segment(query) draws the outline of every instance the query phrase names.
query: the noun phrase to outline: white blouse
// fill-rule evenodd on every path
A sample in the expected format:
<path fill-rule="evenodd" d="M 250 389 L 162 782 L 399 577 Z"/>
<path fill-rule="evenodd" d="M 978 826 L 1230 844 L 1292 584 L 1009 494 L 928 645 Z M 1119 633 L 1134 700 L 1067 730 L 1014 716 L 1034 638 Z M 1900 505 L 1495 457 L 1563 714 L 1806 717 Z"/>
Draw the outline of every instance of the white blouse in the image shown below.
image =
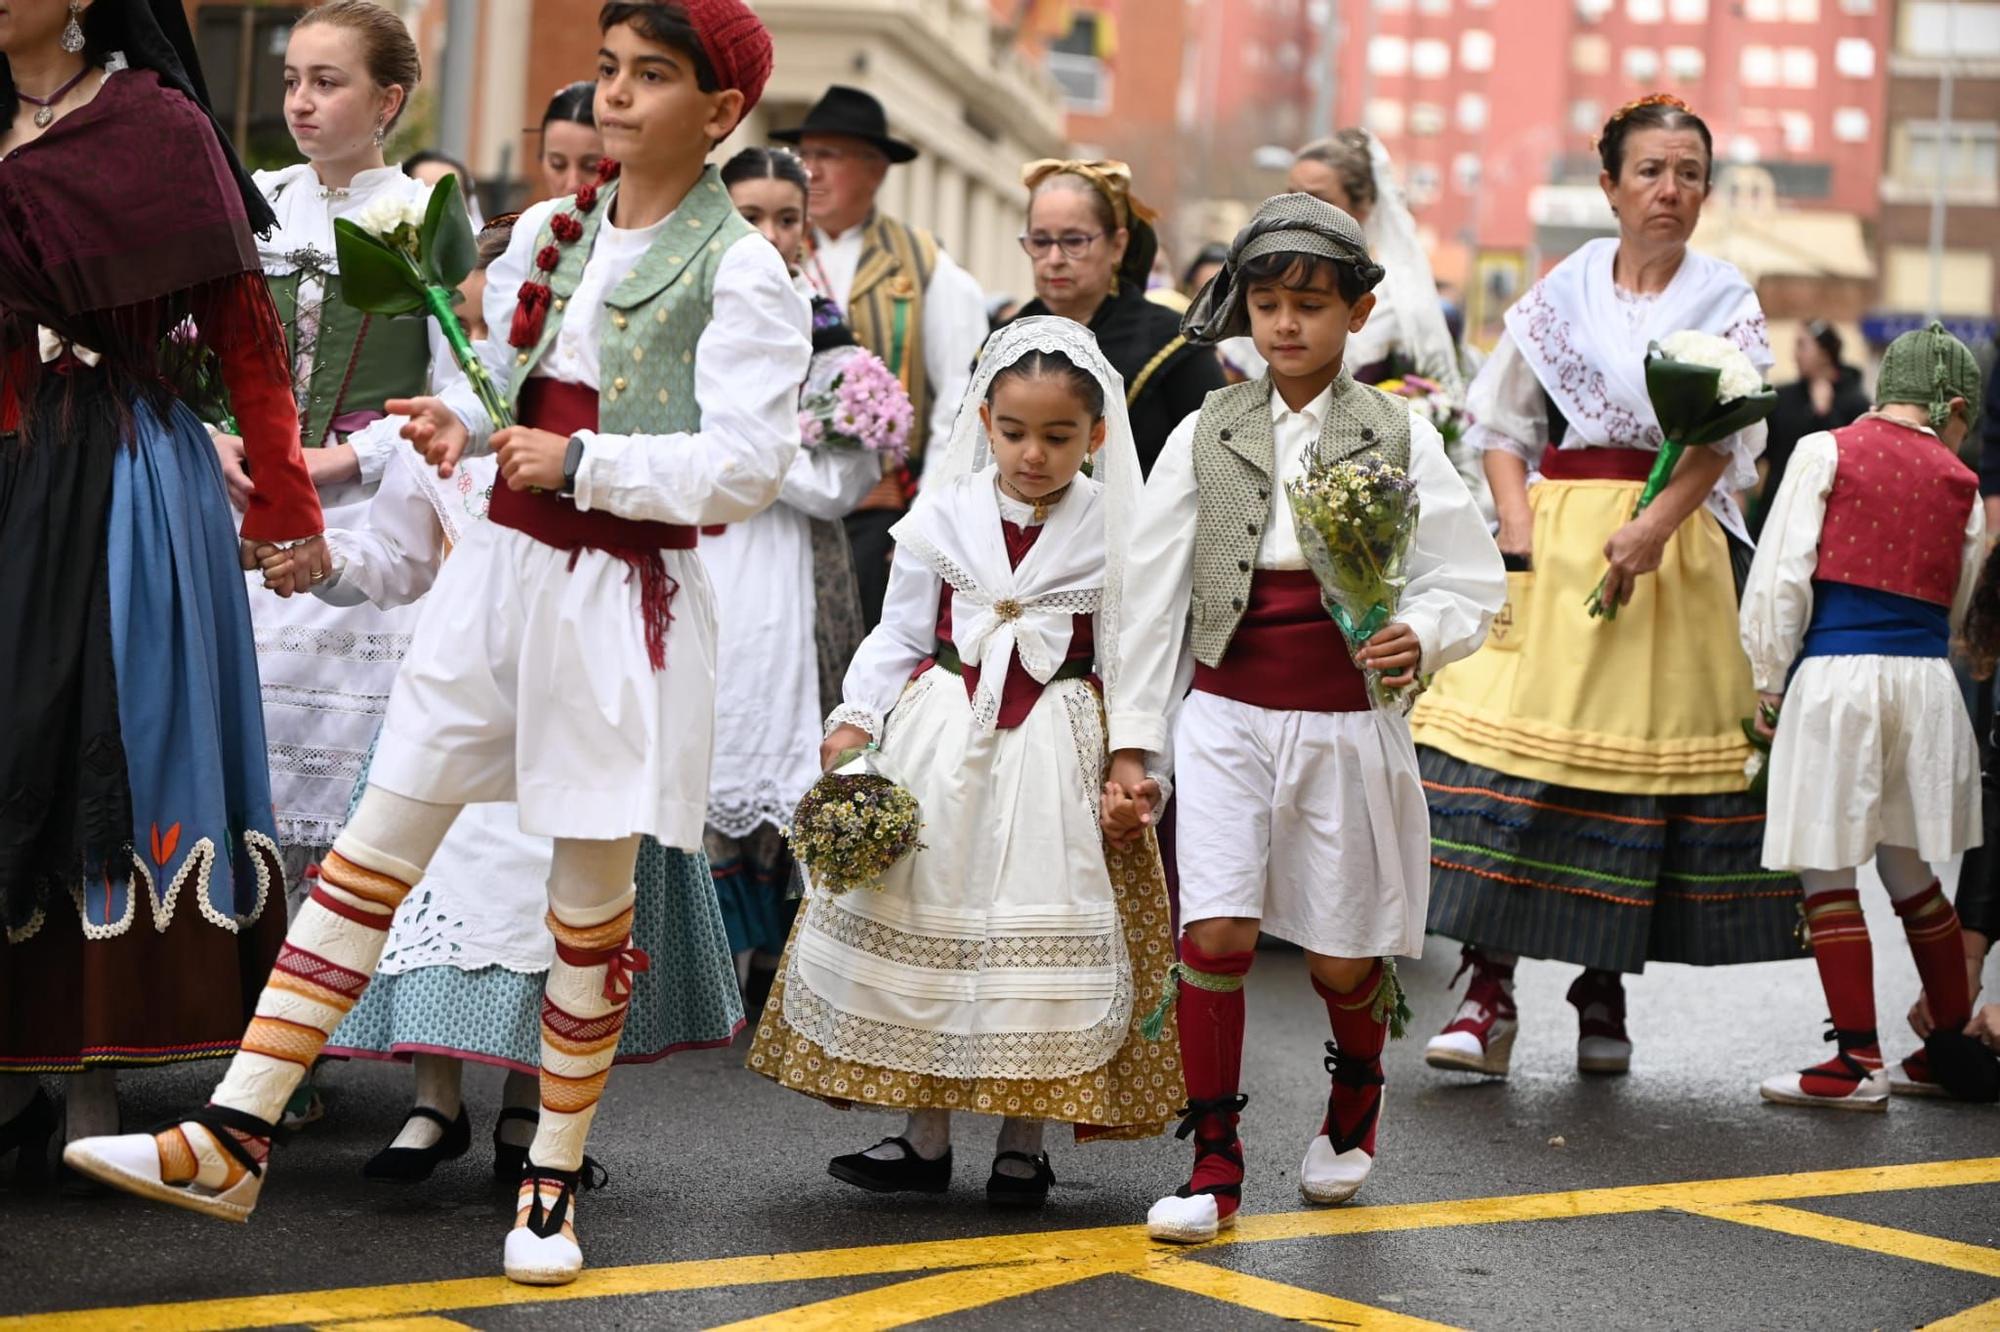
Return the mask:
<path fill-rule="evenodd" d="M 1798 441 L 1765 523 L 1762 539 L 1746 584 L 1739 619 L 1741 639 L 1759 692 L 1782 693 L 1812 621 L 1814 601 L 1813 586 L 1826 503 L 1838 471 L 1838 447 L 1832 432 L 1816 432 Z M 1961 626 L 1983 565 L 1985 525 L 1983 504 L 1974 503 L 1965 528 L 1961 570 L 1950 611 L 1950 623 L 1954 632 Z"/>

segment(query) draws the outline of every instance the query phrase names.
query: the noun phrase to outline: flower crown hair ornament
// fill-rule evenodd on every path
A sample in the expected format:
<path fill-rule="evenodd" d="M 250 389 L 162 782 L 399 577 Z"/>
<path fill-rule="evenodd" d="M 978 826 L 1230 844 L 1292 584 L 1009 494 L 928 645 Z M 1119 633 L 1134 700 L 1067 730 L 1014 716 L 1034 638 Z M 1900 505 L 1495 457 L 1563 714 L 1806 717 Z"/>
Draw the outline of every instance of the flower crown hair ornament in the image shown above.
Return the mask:
<path fill-rule="evenodd" d="M 1612 129 L 1636 112 L 1648 107 L 1657 106 L 1667 107 L 1691 116 L 1697 115 L 1692 106 L 1680 97 L 1667 93 L 1653 93 L 1624 104 L 1609 118 L 1604 127 L 1604 132 Z M 1601 149 L 1604 133 L 1601 131 L 1591 139 L 1591 151 L 1596 152 Z"/>
<path fill-rule="evenodd" d="M 541 339 L 548 311 L 553 304 L 553 292 L 547 280 L 560 264 L 563 249 L 581 239 L 584 229 L 583 218 L 597 206 L 601 188 L 618 178 L 621 166 L 616 160 L 604 159 L 599 164 L 596 182 L 584 186 L 572 199 L 572 212 L 557 211 L 549 218 L 549 229 L 554 243 L 542 247 L 535 256 L 535 273 L 522 283 L 517 294 L 517 305 L 508 338 L 509 345 L 521 350 L 531 350 Z"/>

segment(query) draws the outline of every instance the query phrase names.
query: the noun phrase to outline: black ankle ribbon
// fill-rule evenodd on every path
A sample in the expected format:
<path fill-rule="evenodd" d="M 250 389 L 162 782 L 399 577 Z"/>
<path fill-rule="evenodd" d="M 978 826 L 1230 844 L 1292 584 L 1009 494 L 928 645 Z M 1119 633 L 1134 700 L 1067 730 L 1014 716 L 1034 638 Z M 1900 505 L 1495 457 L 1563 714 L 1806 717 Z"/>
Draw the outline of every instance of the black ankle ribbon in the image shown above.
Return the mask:
<path fill-rule="evenodd" d="M 209 1130 L 211 1138 L 254 1177 L 262 1177 L 263 1165 L 234 1134 L 240 1132 L 261 1139 L 268 1144 L 277 1134 L 275 1125 L 247 1113 L 225 1106 L 210 1104 L 162 1123 L 148 1131 L 154 1134 L 162 1133 L 186 1123 L 193 1123 Z"/>
<path fill-rule="evenodd" d="M 1333 1040 L 1324 1045 L 1328 1055 L 1323 1062 L 1335 1088 L 1344 1087 L 1355 1090 L 1384 1086 L 1385 1080 L 1379 1058 L 1365 1058 L 1343 1053 Z M 1342 1131 L 1334 1110 L 1333 1095 L 1330 1090 L 1327 1114 L 1330 1141 L 1336 1152 L 1345 1152 L 1361 1146 L 1379 1118 L 1381 1099 L 1379 1095 L 1373 1098 L 1358 1125 L 1352 1130 Z"/>
<path fill-rule="evenodd" d="M 526 1225 L 530 1232 L 541 1238 L 548 1238 L 559 1234 L 569 1217 L 574 1195 L 579 1186 L 581 1172 L 550 1169 L 536 1166 L 531 1161 L 523 1172 L 520 1183 L 531 1188 L 531 1205 Z M 544 1182 L 558 1184 L 559 1192 L 553 1208 L 545 1208 L 540 1187 Z"/>

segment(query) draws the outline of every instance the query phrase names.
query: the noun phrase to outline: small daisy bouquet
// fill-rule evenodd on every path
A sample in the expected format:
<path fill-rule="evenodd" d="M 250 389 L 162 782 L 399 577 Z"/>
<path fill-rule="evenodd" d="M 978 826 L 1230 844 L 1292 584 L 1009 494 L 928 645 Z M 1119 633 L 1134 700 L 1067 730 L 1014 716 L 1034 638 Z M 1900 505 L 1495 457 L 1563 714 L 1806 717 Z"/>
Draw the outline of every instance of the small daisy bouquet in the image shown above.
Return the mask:
<path fill-rule="evenodd" d="M 1449 449 L 1464 433 L 1464 414 L 1462 406 L 1437 382 L 1410 374 L 1379 383 L 1376 387 L 1383 391 L 1409 399 L 1414 412 L 1434 426 Z"/>
<path fill-rule="evenodd" d="M 1392 621 L 1407 579 L 1406 562 L 1417 528 L 1419 500 L 1415 481 L 1403 470 L 1371 455 L 1328 462 L 1313 460 L 1304 475 L 1287 483 L 1287 493 L 1301 547 L 1321 586 L 1323 602 L 1353 653 Z M 1376 671 L 1366 672 L 1370 701 L 1379 708 L 1398 712 L 1414 700 L 1415 685 L 1390 690 Z"/>
<path fill-rule="evenodd" d="M 1632 515 L 1642 514 L 1666 487 L 1687 447 L 1714 443 L 1771 415 L 1777 398 L 1745 354 L 1726 338 L 1696 330 L 1685 330 L 1650 345 L 1645 364 L 1646 388 L 1663 436 L 1655 461 Z M 1614 620 L 1619 606 L 1605 599 L 1603 578 L 1586 600 L 1591 616 Z"/>
<path fill-rule="evenodd" d="M 881 875 L 921 847 L 922 814 L 915 798 L 886 773 L 877 746 L 846 753 L 801 799 L 787 833 L 794 855 L 820 889 L 837 896 L 865 885 L 879 886 Z"/>
<path fill-rule="evenodd" d="M 858 346 L 832 348 L 815 356 L 802 394 L 799 417 L 803 444 L 807 447 L 834 447 L 869 450 L 898 466 L 905 460 L 915 410 L 905 387 L 874 354 Z"/>
<path fill-rule="evenodd" d="M 477 263 L 477 247 L 456 176 L 446 175 L 430 192 L 428 204 L 405 198 L 378 197 L 353 217 L 334 220 L 335 244 L 343 300 L 358 310 L 383 317 L 428 316 L 436 321 L 454 357 L 497 430 L 513 423 L 505 398 L 475 350 L 455 310 L 459 286 Z"/>

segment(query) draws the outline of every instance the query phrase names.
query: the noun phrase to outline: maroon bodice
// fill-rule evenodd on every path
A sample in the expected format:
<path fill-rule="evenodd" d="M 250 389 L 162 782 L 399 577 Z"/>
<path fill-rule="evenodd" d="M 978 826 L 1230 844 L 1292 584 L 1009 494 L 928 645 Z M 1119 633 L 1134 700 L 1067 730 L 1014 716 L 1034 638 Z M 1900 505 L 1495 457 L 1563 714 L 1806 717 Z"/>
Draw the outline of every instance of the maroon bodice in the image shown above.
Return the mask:
<path fill-rule="evenodd" d="M 1047 686 L 1030 675 L 1017 656 L 1009 661 L 1008 674 L 1001 691 L 997 727 L 1004 730 L 1018 727 L 1027 717 Z M 1016 569 L 1044 530 L 1041 525 L 1026 526 L 1003 521 L 1002 528 L 1010 566 Z M 1074 615 L 1071 642 L 1065 663 L 1090 663 L 1094 658 L 1093 617 L 1088 613 Z M 946 583 L 940 595 L 936 634 L 938 642 L 956 645 L 952 632 L 953 589 Z M 969 700 L 976 691 L 980 680 L 979 668 L 970 662 L 961 662 L 961 672 Z M 934 664 L 934 658 L 919 668 L 919 673 Z"/>
<path fill-rule="evenodd" d="M 1814 580 L 1847 584 L 1914 598 L 1938 606 L 1953 604 L 1963 555 L 1965 528 L 1978 498 L 1977 476 L 1934 436 L 1875 417 L 1832 431 L 1838 450 L 1836 478 L 1826 503 Z"/>

